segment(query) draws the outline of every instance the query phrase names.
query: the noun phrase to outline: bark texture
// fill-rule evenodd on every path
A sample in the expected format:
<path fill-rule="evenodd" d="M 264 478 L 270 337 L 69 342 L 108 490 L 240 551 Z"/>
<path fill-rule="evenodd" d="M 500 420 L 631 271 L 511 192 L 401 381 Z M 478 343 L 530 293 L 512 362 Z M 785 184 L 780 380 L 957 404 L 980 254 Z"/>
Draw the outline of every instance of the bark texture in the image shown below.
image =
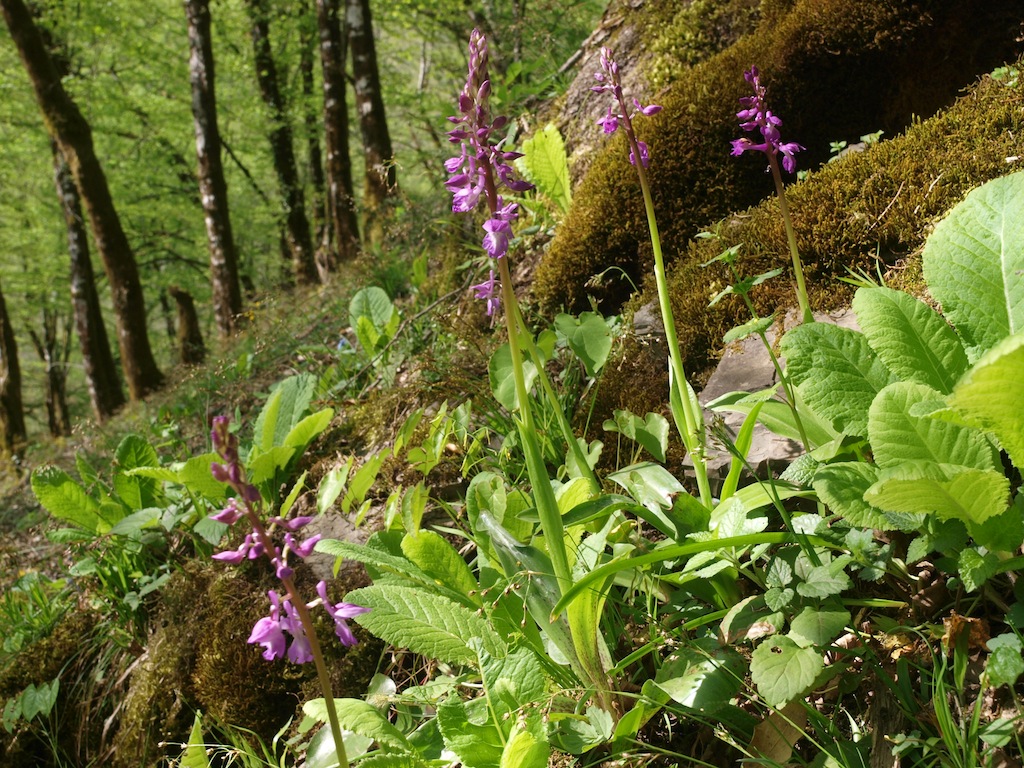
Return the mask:
<path fill-rule="evenodd" d="M 213 307 L 218 333 L 224 339 L 235 331 L 236 318 L 241 311 L 241 295 L 238 271 L 238 260 L 233 238 L 229 213 L 228 194 L 221 156 L 221 143 L 216 112 L 215 73 L 210 26 L 209 0 L 185 0 L 190 53 L 189 64 L 200 190 L 209 246 Z"/>
<path fill-rule="evenodd" d="M 359 230 L 354 201 L 354 193 L 348 136 L 349 126 L 345 76 L 345 61 L 347 57 L 347 34 L 343 34 L 338 5 L 340 0 L 316 0 L 324 99 L 324 123 L 328 214 L 339 261 L 350 261 L 359 254 Z"/>
<path fill-rule="evenodd" d="M 148 339 L 144 296 L 135 259 L 115 208 L 103 170 L 95 152 L 89 124 L 61 84 L 61 79 L 30 13 L 23 0 L 0 0 L 3 15 L 29 76 L 48 131 L 65 157 L 86 208 L 91 227 L 111 288 L 121 359 L 131 398 L 137 401 L 161 386 L 162 376 L 156 364 Z"/>
<path fill-rule="evenodd" d="M 310 284 L 318 281 L 311 234 L 305 208 L 303 189 L 299 179 L 293 145 L 292 131 L 287 116 L 270 43 L 267 0 L 248 0 L 255 65 L 261 96 L 269 111 L 272 123 L 270 139 L 274 164 L 284 202 L 286 231 L 296 281 L 301 284 Z"/>
<path fill-rule="evenodd" d="M 205 360 L 205 347 L 193 298 L 190 293 L 176 286 L 168 286 L 168 292 L 175 300 L 177 307 L 177 338 L 181 363 L 185 365 L 199 365 Z"/>
<path fill-rule="evenodd" d="M 312 223 L 315 252 L 315 261 L 321 282 L 325 282 L 329 273 L 336 267 L 337 257 L 332 248 L 326 208 L 325 179 L 320 141 L 320 126 L 319 113 L 315 101 L 314 62 L 317 44 L 315 13 L 311 1 L 307 0 L 300 29 L 300 59 L 299 64 L 302 92 L 304 129 L 307 146 L 307 164 L 312 194 Z"/>
<path fill-rule="evenodd" d="M 366 235 L 370 244 L 379 245 L 383 238 L 383 222 L 386 200 L 396 189 L 397 180 L 392 146 L 387 124 L 381 90 L 369 0 L 346 0 L 346 19 L 353 66 L 354 87 L 365 159 L 365 189 L 363 201 L 366 221 Z"/>
<path fill-rule="evenodd" d="M 92 410 L 97 420 L 103 422 L 126 403 L 113 356 L 98 296 L 79 194 L 66 161 L 55 142 L 52 143 L 55 183 L 66 225 L 70 263 L 70 280 L 73 313 Z"/>
<path fill-rule="evenodd" d="M 16 339 L 7 312 L 2 290 L 0 290 L 0 453 L 16 453 L 24 444 L 27 439 L 23 408 L 21 388 L 21 378 Z"/>

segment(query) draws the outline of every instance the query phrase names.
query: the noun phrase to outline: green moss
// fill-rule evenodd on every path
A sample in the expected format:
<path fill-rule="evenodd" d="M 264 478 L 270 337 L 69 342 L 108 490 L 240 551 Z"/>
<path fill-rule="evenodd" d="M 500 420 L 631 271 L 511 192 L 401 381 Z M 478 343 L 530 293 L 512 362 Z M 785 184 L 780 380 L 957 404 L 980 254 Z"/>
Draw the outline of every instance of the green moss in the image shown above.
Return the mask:
<path fill-rule="evenodd" d="M 919 253 L 932 225 L 977 185 L 1016 169 L 1024 160 L 1024 82 L 1011 87 L 985 77 L 952 107 L 908 129 L 905 134 L 825 166 L 786 191 L 815 311 L 839 309 L 849 301 L 853 288 L 836 279 L 858 269 L 874 276 L 878 268 L 889 269 L 889 284 L 912 291 L 922 290 Z M 766 315 L 795 305 L 788 246 L 774 198 L 718 223 L 719 240 L 692 240 L 669 273 L 671 296 L 686 368 L 699 383 L 709 371 L 725 331 L 749 318 L 739 301 L 727 299 L 709 310 L 708 300 L 731 281 L 721 266 L 700 267 L 726 247 L 741 245 L 740 274 L 753 275 L 782 266 L 787 275 L 757 287 L 752 294 L 759 312 Z M 652 356 L 643 343 L 635 339 L 626 345 L 621 361 L 609 367 L 616 372 L 602 381 L 602 412 L 625 406 L 639 413 L 660 408 L 666 391 L 664 353 L 653 355 L 659 382 L 636 387 L 634 370 Z M 657 300 L 651 279 L 629 305 L 631 311 Z"/>
<path fill-rule="evenodd" d="M 735 116 L 738 98 L 747 92 L 742 72 L 755 63 L 760 67 L 773 109 L 785 119 L 784 137 L 809 147 L 800 157 L 802 167 L 812 167 L 827 160 L 830 140 L 853 138 L 882 128 L 888 136 L 898 135 L 916 114 L 930 114 L 950 103 L 972 73 L 983 72 L 1014 55 L 1014 40 L 1022 15 L 1018 3 L 1005 0 L 987 4 L 982 11 L 972 2 L 861 2 L 857 0 L 800 0 L 787 12 L 783 3 L 750 35 L 688 71 L 660 99 L 665 111 L 639 123 L 640 138 L 649 143 L 653 159 L 650 172 L 667 257 L 685 253 L 689 240 L 700 229 L 731 211 L 748 207 L 770 194 L 772 186 L 758 157 L 730 158 L 728 142 L 738 134 Z M 627 162 L 623 136 L 615 136 L 599 154 L 575 193 L 575 203 L 536 273 L 534 293 L 546 310 L 587 308 L 590 293 L 608 309 L 618 308 L 630 295 L 630 282 L 613 276 L 602 285 L 586 288 L 587 279 L 615 265 L 638 283 L 652 262 L 643 206 L 633 168 Z"/>

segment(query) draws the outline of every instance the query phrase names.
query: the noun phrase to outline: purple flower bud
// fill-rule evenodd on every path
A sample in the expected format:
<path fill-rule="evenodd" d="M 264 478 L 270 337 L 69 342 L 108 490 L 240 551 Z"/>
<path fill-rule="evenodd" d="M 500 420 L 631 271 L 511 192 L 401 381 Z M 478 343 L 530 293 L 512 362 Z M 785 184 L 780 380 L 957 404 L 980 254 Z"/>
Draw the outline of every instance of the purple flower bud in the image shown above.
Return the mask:
<path fill-rule="evenodd" d="M 230 480 L 229 470 L 225 465 L 214 462 L 211 465 L 211 474 L 216 481 L 226 483 Z"/>
<path fill-rule="evenodd" d="M 768 109 L 765 101 L 766 90 L 760 81 L 759 72 L 755 66 L 743 74 L 745 79 L 753 88 L 754 95 L 741 97 L 739 101 L 743 109 L 736 113 L 741 129 L 745 131 L 759 130 L 763 139 L 760 144 L 746 138 L 732 140 L 732 155 L 737 156 L 749 151 L 757 151 L 765 153 L 769 158 L 777 157 L 780 152 L 783 156 L 781 163 L 786 171 L 792 173 L 796 168 L 795 153 L 804 149 L 801 145 L 792 142 L 782 143 L 779 128 L 784 122 Z"/>
<path fill-rule="evenodd" d="M 230 499 L 226 507 L 222 510 L 215 514 L 209 517 L 215 521 L 231 525 L 238 521 L 244 514 L 238 507 L 235 499 Z"/>
<path fill-rule="evenodd" d="M 293 552 L 303 560 L 311 554 L 316 544 L 321 538 L 321 534 L 316 534 L 301 542 L 297 541 L 290 533 L 285 533 L 285 542 L 286 550 Z"/>

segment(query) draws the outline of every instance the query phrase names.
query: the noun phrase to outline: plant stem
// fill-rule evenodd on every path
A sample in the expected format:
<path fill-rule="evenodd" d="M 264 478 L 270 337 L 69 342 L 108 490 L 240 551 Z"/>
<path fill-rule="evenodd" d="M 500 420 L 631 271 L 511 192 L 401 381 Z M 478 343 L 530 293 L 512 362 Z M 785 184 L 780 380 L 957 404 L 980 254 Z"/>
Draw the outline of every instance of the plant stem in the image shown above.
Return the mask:
<path fill-rule="evenodd" d="M 343 739 L 343 735 L 333 697 L 330 678 L 309 609 L 300 594 L 291 576 L 285 576 L 280 579 L 288 594 L 288 598 L 299 617 L 309 643 L 320 686 L 324 695 L 325 705 L 339 763 L 339 768 L 350 768 Z M 245 501 L 246 515 L 268 556 L 275 551 L 275 546 L 256 511 L 250 503 Z"/>
<path fill-rule="evenodd" d="M 644 200 L 655 264 L 655 274 L 660 307 L 669 354 L 672 382 L 681 405 L 684 421 L 684 425 L 677 424 L 681 438 L 693 463 L 699 493 L 702 504 L 709 509 L 714 505 L 707 474 L 703 425 L 698 429 L 698 416 L 693 411 L 688 384 L 682 362 L 669 293 L 663 254 L 653 200 L 647 175 L 640 158 L 641 154 L 631 125 L 628 120 L 628 110 L 623 102 L 622 109 L 626 117 L 626 135 L 634 158 Z"/>
<path fill-rule="evenodd" d="M 517 303 L 513 305 L 517 323 L 524 331 L 522 337 L 532 361 L 537 369 L 539 381 L 551 408 L 555 412 L 563 438 L 574 457 L 580 470 L 591 486 L 591 492 L 595 494 L 600 493 L 601 487 L 593 470 L 590 466 L 575 436 L 559 401 L 545 369 L 543 360 L 530 333 L 525 332 L 526 326 Z"/>
<path fill-rule="evenodd" d="M 767 153 L 770 167 L 775 184 L 792 260 L 797 287 L 797 298 L 803 322 L 813 322 L 814 318 L 809 303 L 801 260 L 799 254 L 795 233 L 793 228 L 782 178 L 777 159 L 773 153 Z"/>

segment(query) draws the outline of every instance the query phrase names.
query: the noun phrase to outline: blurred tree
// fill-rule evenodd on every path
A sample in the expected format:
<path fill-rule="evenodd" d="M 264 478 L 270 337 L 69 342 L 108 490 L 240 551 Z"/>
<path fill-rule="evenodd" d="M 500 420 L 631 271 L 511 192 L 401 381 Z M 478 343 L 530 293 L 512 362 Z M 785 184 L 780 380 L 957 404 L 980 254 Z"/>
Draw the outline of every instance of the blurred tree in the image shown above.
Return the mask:
<path fill-rule="evenodd" d="M 20 367 L 18 357 L 17 344 L 1 289 L 0 290 L 0 452 L 15 454 L 27 439 L 22 399 Z"/>
<path fill-rule="evenodd" d="M 59 311 L 48 300 L 42 306 L 42 336 L 38 334 L 34 328 L 29 330 L 30 337 L 37 353 L 45 368 L 45 403 L 50 434 L 55 437 L 67 436 L 71 434 L 71 420 L 67 399 L 66 387 L 68 364 L 71 348 L 71 323 L 69 318 Z"/>
<path fill-rule="evenodd" d="M 347 33 L 343 34 L 339 17 L 339 0 L 316 0 L 324 99 L 324 124 L 326 159 L 327 201 L 330 224 L 338 259 L 344 262 L 355 258 L 359 250 L 359 232 L 354 201 L 354 190 L 350 162 L 348 108 L 346 96 L 345 63 L 347 56 Z"/>
<path fill-rule="evenodd" d="M 95 241 L 102 257 L 112 292 L 122 364 L 132 399 L 141 399 L 161 385 L 163 379 L 154 359 L 148 338 L 144 297 L 134 256 L 113 203 L 105 175 L 95 152 L 89 123 L 65 90 L 45 44 L 23 0 L 0 0 L 5 21 L 28 73 L 47 128 L 66 159 L 87 210 Z"/>
<path fill-rule="evenodd" d="M 315 283 L 318 279 L 309 224 L 305 210 L 304 194 L 297 170 L 291 126 L 279 83 L 270 40 L 267 0 L 246 0 L 251 22 L 251 33 L 257 79 L 262 98 L 269 111 L 272 124 L 270 135 L 273 162 L 283 197 L 287 237 L 296 281 L 301 284 Z"/>
<path fill-rule="evenodd" d="M 242 307 L 237 260 L 229 213 L 228 192 L 221 157 L 221 140 L 218 126 L 215 87 L 215 74 L 210 22 L 209 0 L 185 0 L 190 55 L 189 64 L 200 190 L 209 247 L 213 310 L 219 335 L 223 338 L 231 336 Z"/>
<path fill-rule="evenodd" d="M 367 243 L 378 247 L 383 241 L 383 220 L 387 198 L 397 190 L 396 168 L 390 135 L 386 119 L 375 45 L 369 0 L 346 0 L 346 21 L 352 58 L 355 98 L 363 145 L 366 174 L 363 202 Z"/>

